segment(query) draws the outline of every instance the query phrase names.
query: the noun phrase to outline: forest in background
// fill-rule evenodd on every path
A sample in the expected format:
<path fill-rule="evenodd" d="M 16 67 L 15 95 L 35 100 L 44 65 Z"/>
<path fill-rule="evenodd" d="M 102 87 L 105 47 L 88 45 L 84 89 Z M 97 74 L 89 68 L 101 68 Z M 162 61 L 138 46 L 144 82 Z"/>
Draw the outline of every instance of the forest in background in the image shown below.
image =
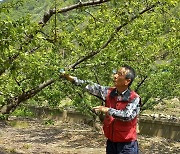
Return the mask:
<path fill-rule="evenodd" d="M 179 46 L 179 11 L 179 2 L 176 0 L 135 0 L 136 1 L 126 0 L 95 0 L 89 1 L 85 0 L 81 2 L 77 0 L 48 0 L 44 1 L 36 0 L 4 0 L 0 5 L 0 107 L 0 111 L 2 119 L 15 111 L 19 105 L 24 104 L 39 106 L 59 107 L 65 99 L 71 100 L 72 105 L 83 113 L 91 114 L 91 107 L 103 103 L 96 98 L 84 92 L 81 87 L 77 87 L 59 78 L 59 70 L 64 67 L 69 73 L 82 79 L 89 80 L 108 86 L 112 85 L 112 70 L 117 68 L 122 65 L 127 64 L 134 67 L 137 73 L 137 77 L 131 88 L 136 90 L 142 98 L 143 105 L 143 110 L 151 109 L 155 105 L 164 99 L 179 98 L 180 81 L 179 66 L 180 57 Z"/>

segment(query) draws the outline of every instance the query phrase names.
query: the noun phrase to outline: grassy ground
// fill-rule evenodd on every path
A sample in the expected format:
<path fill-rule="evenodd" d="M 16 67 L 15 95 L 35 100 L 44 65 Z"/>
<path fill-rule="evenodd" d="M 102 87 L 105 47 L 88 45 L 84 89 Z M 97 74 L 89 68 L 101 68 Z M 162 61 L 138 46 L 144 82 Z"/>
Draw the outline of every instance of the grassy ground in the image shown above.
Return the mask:
<path fill-rule="evenodd" d="M 0 154 L 85 154 L 83 153 L 90 154 L 105 154 L 105 144 L 106 140 L 104 137 L 104 135 L 98 132 L 91 127 L 85 124 L 69 123 L 61 121 L 52 121 L 48 123 L 47 120 L 29 119 L 21 119 L 19 120 L 15 119 L 10 121 L 6 124 L 0 122 Z M 155 137 L 151 137 L 139 135 L 139 143 L 140 149 L 143 154 L 180 154 L 180 142 L 172 141 L 174 140 L 169 140 L 162 138 Z"/>

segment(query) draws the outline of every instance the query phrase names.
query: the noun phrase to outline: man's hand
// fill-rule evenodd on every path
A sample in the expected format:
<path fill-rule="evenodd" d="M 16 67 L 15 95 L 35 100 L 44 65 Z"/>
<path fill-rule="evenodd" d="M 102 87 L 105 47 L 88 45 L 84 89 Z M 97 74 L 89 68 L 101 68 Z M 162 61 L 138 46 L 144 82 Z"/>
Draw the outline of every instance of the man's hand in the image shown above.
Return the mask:
<path fill-rule="evenodd" d="M 64 69 L 61 69 L 59 70 L 60 74 L 59 76 L 63 78 L 64 76 L 64 79 L 66 75 L 67 75 Z"/>
<path fill-rule="evenodd" d="M 74 80 L 73 76 L 69 76 L 71 75 L 67 74 L 67 71 L 66 73 L 64 69 L 60 69 L 59 73 L 60 71 L 60 73 L 59 77 L 64 78 L 69 81 L 73 82 Z"/>
<path fill-rule="evenodd" d="M 107 113 L 109 109 L 108 107 L 100 106 L 95 106 L 97 107 L 93 107 L 93 110 L 97 111 L 101 111 L 102 112 Z"/>

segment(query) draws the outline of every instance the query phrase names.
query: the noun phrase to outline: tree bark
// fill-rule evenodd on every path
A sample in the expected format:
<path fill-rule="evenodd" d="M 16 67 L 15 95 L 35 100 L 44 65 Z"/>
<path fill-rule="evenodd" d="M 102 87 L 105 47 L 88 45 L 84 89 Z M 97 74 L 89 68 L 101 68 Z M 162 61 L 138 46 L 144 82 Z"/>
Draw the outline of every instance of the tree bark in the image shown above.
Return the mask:
<path fill-rule="evenodd" d="M 67 12 L 71 10 L 77 9 L 83 7 L 96 5 L 111 1 L 112 0 L 91 0 L 93 1 L 81 2 L 80 2 L 76 4 L 63 8 L 58 11 L 55 10 L 57 9 L 51 9 L 46 13 L 44 14 L 43 19 L 39 22 L 39 26 L 40 24 L 43 28 L 46 24 L 55 13 L 60 13 Z"/>
<path fill-rule="evenodd" d="M 54 83 L 57 80 L 51 79 L 50 79 L 36 87 L 26 92 L 24 92 L 20 95 L 16 96 L 12 98 L 10 98 L 7 100 L 7 104 L 5 104 L 5 105 L 1 107 L 0 112 L 2 114 L 9 114 L 15 110 L 21 102 L 23 102 L 29 99 L 30 98 L 31 98 L 37 94 L 43 89 L 48 86 Z"/>

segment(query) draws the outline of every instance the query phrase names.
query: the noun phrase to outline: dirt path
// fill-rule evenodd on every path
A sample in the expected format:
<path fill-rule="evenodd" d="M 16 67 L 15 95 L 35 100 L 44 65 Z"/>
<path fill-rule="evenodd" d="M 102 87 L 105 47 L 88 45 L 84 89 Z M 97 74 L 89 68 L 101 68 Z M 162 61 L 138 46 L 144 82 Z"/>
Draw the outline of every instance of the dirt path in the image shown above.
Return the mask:
<path fill-rule="evenodd" d="M 63 123 L 62 121 L 56 122 L 52 125 L 43 124 L 46 123 L 51 123 L 49 122 L 41 121 L 37 119 L 23 119 L 18 121 L 14 120 L 10 120 L 6 125 L 0 121 L 0 154 L 86 154 L 105 154 L 105 144 L 106 140 L 103 135 L 94 130 L 90 126 L 83 124 L 79 124 Z M 148 137 L 139 135 L 139 142 L 140 148 L 143 154 L 180 154 L 180 142 L 173 141 L 155 137 Z"/>

